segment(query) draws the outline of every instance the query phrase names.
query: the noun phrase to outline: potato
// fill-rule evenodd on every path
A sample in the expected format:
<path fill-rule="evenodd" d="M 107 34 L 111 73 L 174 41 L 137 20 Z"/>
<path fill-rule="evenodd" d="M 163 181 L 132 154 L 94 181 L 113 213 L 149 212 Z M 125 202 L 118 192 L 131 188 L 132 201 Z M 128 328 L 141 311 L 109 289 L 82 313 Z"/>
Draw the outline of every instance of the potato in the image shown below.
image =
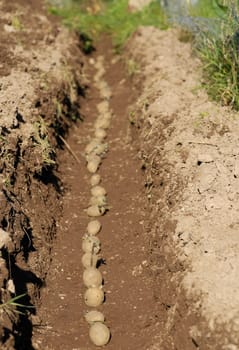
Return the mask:
<path fill-rule="evenodd" d="M 110 331 L 109 329 L 104 323 L 100 322 L 95 322 L 95 323 L 91 325 L 89 332 L 89 336 L 94 345 L 99 346 L 103 346 L 107 344 L 109 342 L 110 338 Z"/>
<path fill-rule="evenodd" d="M 100 128 L 104 129 L 108 129 L 110 126 L 110 119 L 106 118 L 102 118 L 104 119 L 97 119 L 97 120 L 94 125 L 95 129 Z"/>
<path fill-rule="evenodd" d="M 105 317 L 104 317 L 103 313 L 102 313 L 99 311 L 94 310 L 87 312 L 85 315 L 85 319 L 90 325 L 96 322 L 103 322 L 105 321 Z"/>
<path fill-rule="evenodd" d="M 96 150 L 94 150 L 94 151 L 86 156 L 87 163 L 88 162 L 92 162 L 92 161 L 99 164 L 101 163 L 101 158 L 100 156 L 96 154 Z"/>
<path fill-rule="evenodd" d="M 85 286 L 89 288 L 90 287 L 99 287 L 102 285 L 103 279 L 101 274 L 99 270 L 94 267 L 90 267 L 86 269 L 83 274 L 83 281 Z"/>
<path fill-rule="evenodd" d="M 95 134 L 96 138 L 101 139 L 99 140 L 103 140 L 107 135 L 106 131 L 105 130 L 101 128 L 97 128 L 95 131 Z"/>
<path fill-rule="evenodd" d="M 90 182 L 91 186 L 95 186 L 99 184 L 101 181 L 101 176 L 99 174 L 95 174 L 91 176 Z"/>
<path fill-rule="evenodd" d="M 91 192 L 92 196 L 96 196 L 94 197 L 100 196 L 104 196 L 106 195 L 106 191 L 102 186 L 96 185 L 98 186 L 94 186 L 91 188 Z"/>
<path fill-rule="evenodd" d="M 87 289 L 84 295 L 84 300 L 86 305 L 90 307 L 97 307 L 101 305 L 104 301 L 104 293 L 102 289 L 98 287 L 91 287 Z"/>
<path fill-rule="evenodd" d="M 104 195 L 100 196 L 94 197 L 96 196 L 91 197 L 90 202 L 89 201 L 90 205 L 106 206 L 107 202 L 106 196 L 102 196 Z"/>
<path fill-rule="evenodd" d="M 103 115 L 108 112 L 110 108 L 109 101 L 104 101 L 104 100 L 98 104 L 97 105 L 98 112 Z"/>
<path fill-rule="evenodd" d="M 87 170 L 91 173 L 93 174 L 97 172 L 99 165 L 98 163 L 91 161 L 92 162 L 88 162 L 87 166 Z"/>
<path fill-rule="evenodd" d="M 90 235 L 94 235 L 98 234 L 101 229 L 102 226 L 100 222 L 98 221 L 100 220 L 93 220 L 89 222 L 87 226 L 87 231 Z"/>
<path fill-rule="evenodd" d="M 92 267 L 96 267 L 97 266 L 98 256 L 95 254 L 90 253 L 92 252 L 89 252 L 85 253 L 82 257 L 81 261 L 83 266 L 84 266 L 84 268 Z"/>
<path fill-rule="evenodd" d="M 82 250 L 86 253 L 92 253 L 96 254 L 100 251 L 100 247 L 101 245 L 100 240 L 95 236 L 91 236 L 86 234 L 83 238 L 82 246 Z"/>
<path fill-rule="evenodd" d="M 87 210 L 87 215 L 90 217 L 97 217 L 101 216 L 105 213 L 106 209 L 105 207 L 97 205 L 94 205 L 90 206 Z"/>

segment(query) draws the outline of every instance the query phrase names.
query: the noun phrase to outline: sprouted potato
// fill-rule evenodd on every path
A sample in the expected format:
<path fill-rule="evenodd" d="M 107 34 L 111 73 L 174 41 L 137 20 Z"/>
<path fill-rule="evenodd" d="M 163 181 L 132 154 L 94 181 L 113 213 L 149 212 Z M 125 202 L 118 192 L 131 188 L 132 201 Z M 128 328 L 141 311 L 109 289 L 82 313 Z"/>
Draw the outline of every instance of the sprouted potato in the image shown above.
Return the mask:
<path fill-rule="evenodd" d="M 95 135 L 97 139 L 98 137 L 101 141 L 102 140 L 107 136 L 107 134 L 105 130 L 101 128 L 97 128 L 95 131 Z"/>
<path fill-rule="evenodd" d="M 95 267 L 97 266 L 98 258 L 99 257 L 95 254 L 90 253 L 92 252 L 89 252 L 85 253 L 82 257 L 81 261 L 83 266 L 85 267 L 83 268 Z"/>
<path fill-rule="evenodd" d="M 91 236 L 86 234 L 85 236 L 84 234 L 82 245 L 82 250 L 86 253 L 90 253 L 95 254 L 99 253 L 100 249 L 100 240 L 95 236 Z"/>

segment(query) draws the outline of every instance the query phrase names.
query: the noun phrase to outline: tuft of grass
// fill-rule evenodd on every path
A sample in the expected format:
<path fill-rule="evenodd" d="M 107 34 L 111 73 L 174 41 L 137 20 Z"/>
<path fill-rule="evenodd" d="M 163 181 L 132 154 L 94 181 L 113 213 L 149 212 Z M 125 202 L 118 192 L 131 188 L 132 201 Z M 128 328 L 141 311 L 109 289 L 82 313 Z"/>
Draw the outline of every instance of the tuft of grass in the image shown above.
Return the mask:
<path fill-rule="evenodd" d="M 34 306 L 29 306 L 19 303 L 18 301 L 22 298 L 26 296 L 25 292 L 24 294 L 23 294 L 16 296 L 1 304 L 0 305 L 0 312 L 2 312 L 6 313 L 9 317 L 11 319 L 20 314 L 20 315 L 24 315 L 26 314 L 18 309 L 25 309 L 34 308 Z"/>
<path fill-rule="evenodd" d="M 23 30 L 23 26 L 19 18 L 20 17 L 14 16 L 11 18 L 11 23 L 13 27 L 16 31 L 20 31 Z"/>
<path fill-rule="evenodd" d="M 131 13 L 128 8 L 128 0 L 96 0 L 91 2 L 91 7 L 86 4 L 90 2 L 75 1 L 75 6 L 57 9 L 58 8 L 51 8 L 51 12 L 61 16 L 66 24 L 82 33 L 88 38 L 96 38 L 99 34 L 104 33 L 111 35 L 114 43 L 116 47 L 121 47 L 130 36 L 140 25 L 149 26 L 151 25 L 163 29 L 167 28 L 167 22 L 165 14 L 157 1 L 153 2 L 142 11 Z"/>
<path fill-rule="evenodd" d="M 222 19 L 217 36 L 215 33 L 203 31 L 197 48 L 202 61 L 205 80 L 205 86 L 209 95 L 214 99 L 221 102 L 224 105 L 229 105 L 238 110 L 239 110 L 239 20 L 239 5 L 235 3 L 228 11 L 227 15 Z"/>
<path fill-rule="evenodd" d="M 39 120 L 35 122 L 34 127 L 35 131 L 33 136 L 33 140 L 35 145 L 39 150 L 39 152 L 41 155 L 42 161 L 44 165 L 49 166 L 53 165 L 55 164 L 54 157 L 55 153 L 53 149 L 50 144 L 48 137 L 48 130 L 44 120 L 42 117 L 39 117 Z"/>
<path fill-rule="evenodd" d="M 224 16 L 226 11 L 227 11 L 227 1 L 225 0 L 210 0 L 212 1 L 204 0 L 200 0 L 194 5 L 189 5 L 188 8 L 189 14 L 194 17 L 198 17 L 209 18 L 213 19 Z"/>

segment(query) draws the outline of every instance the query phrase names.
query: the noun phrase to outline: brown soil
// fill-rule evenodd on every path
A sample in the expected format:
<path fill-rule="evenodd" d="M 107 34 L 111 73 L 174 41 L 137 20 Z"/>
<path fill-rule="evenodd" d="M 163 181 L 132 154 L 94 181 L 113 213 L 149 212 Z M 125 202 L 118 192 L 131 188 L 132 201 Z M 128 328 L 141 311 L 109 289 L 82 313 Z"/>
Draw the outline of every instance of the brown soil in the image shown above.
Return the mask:
<path fill-rule="evenodd" d="M 144 180 L 135 148 L 132 146 L 128 120 L 129 115 L 128 106 L 133 103 L 136 90 L 125 75 L 125 67 L 120 57 L 114 57 L 108 39 L 104 39 L 99 44 L 93 59 L 104 53 L 106 73 L 105 78 L 110 86 L 113 95 L 110 102 L 114 115 L 108 138 L 109 151 L 100 170 L 102 178 L 102 183 L 107 190 L 110 209 L 105 216 L 101 219 L 103 228 L 99 235 L 102 243 L 102 258 L 105 262 L 99 267 L 104 276 L 105 302 L 101 308 L 112 333 L 112 339 L 107 349 L 147 349 L 151 344 L 152 328 L 157 322 L 158 315 L 154 313 L 155 303 L 152 286 L 152 281 L 148 273 L 148 265 L 147 242 L 144 230 L 145 207 L 141 194 L 144 189 Z M 82 284 L 83 269 L 81 265 L 82 252 L 81 247 L 82 237 L 86 230 L 88 219 L 84 210 L 87 206 L 90 198 L 89 174 L 87 173 L 85 161 L 82 155 L 87 142 L 92 134 L 92 125 L 97 115 L 96 105 L 100 102 L 98 88 L 93 86 L 93 81 L 87 95 L 87 100 L 82 107 L 85 118 L 84 122 L 75 128 L 67 142 L 80 160 L 80 165 L 65 152 L 60 157 L 60 175 L 66 191 L 63 200 L 63 214 L 57 229 L 57 239 L 54 245 L 52 266 L 46 281 L 46 287 L 42 294 L 42 307 L 39 314 L 42 321 L 41 335 L 36 329 L 34 340 L 35 348 L 44 349 L 56 349 L 60 346 L 65 349 L 93 349 L 88 336 L 88 326 L 84 319 L 84 313 L 88 310 L 82 299 L 85 288 Z M 95 69 L 91 67 L 88 72 L 89 76 L 94 77 Z"/>
<path fill-rule="evenodd" d="M 2 306 L 0 331 L 1 349 L 31 349 L 32 322 L 31 317 L 36 312 L 32 305 L 37 306 L 39 301 L 39 289 L 43 286 L 50 263 L 52 242 L 56 232 L 56 224 L 60 211 L 61 182 L 55 171 L 57 167 L 56 150 L 62 146 L 58 135 L 64 135 L 72 124 L 72 116 L 79 117 L 78 99 L 81 70 L 81 53 L 77 46 L 77 38 L 61 27 L 55 18 L 47 16 L 46 9 L 41 1 L 20 1 L 13 2 L 1 1 L 0 8 L 1 39 L 0 44 L 0 70 L 1 80 L 0 111 L 1 123 L 0 130 L 1 158 L 0 162 L 1 190 L 1 201 L 0 216 L 1 228 L 9 232 L 12 241 L 7 248 L 1 249 L 1 277 L 0 281 Z M 13 305 L 6 307 L 4 303 L 21 294 L 25 294 L 17 302 L 25 306 L 16 311 Z M 79 56 L 76 63 L 74 56 Z M 19 310 L 25 314 L 18 314 Z"/>

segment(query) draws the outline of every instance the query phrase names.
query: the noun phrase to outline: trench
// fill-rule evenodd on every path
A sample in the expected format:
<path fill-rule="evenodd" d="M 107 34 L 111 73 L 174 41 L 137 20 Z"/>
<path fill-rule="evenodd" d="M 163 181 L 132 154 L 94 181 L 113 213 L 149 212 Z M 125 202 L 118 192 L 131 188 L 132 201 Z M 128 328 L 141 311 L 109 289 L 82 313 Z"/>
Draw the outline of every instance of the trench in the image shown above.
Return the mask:
<path fill-rule="evenodd" d="M 138 156 L 137 146 L 133 141 L 129 117 L 130 109 L 138 94 L 138 87 L 134 85 L 126 73 L 125 62 L 122 57 L 114 54 L 110 39 L 104 38 L 98 43 L 97 48 L 88 61 L 87 74 L 89 81 L 86 98 L 81 100 L 81 110 L 85 120 L 73 128 L 67 139 L 68 148 L 59 154 L 59 176 L 63 184 L 62 212 L 60 220 L 57 224 L 57 232 L 52 251 L 51 266 L 46 279 L 45 287 L 41 291 L 41 305 L 33 320 L 33 333 L 32 342 L 34 349 L 95 349 L 88 337 L 89 327 L 84 318 L 84 314 L 91 309 L 84 304 L 83 296 L 86 289 L 82 283 L 83 267 L 81 263 L 82 251 L 82 239 L 89 221 L 86 211 L 90 198 L 90 175 L 86 168 L 84 149 L 94 135 L 93 125 L 99 113 L 97 108 L 104 99 L 100 94 L 100 84 L 95 82 L 96 70 L 97 61 L 103 62 L 105 73 L 102 79 L 110 87 L 111 95 L 109 101 L 113 116 L 107 136 L 108 150 L 98 171 L 102 179 L 102 185 L 106 189 L 109 209 L 105 215 L 100 218 L 102 229 L 98 236 L 101 242 L 101 257 L 99 269 L 104 279 L 105 302 L 97 309 L 104 313 L 107 325 L 111 331 L 111 340 L 107 346 L 108 350 L 146 349 L 150 346 L 157 324 L 157 312 L 155 308 L 154 291 L 152 287 L 152 278 L 148 272 L 149 264 L 147 244 L 148 240 L 145 230 L 146 209 L 144 189 L 144 176 Z"/>

